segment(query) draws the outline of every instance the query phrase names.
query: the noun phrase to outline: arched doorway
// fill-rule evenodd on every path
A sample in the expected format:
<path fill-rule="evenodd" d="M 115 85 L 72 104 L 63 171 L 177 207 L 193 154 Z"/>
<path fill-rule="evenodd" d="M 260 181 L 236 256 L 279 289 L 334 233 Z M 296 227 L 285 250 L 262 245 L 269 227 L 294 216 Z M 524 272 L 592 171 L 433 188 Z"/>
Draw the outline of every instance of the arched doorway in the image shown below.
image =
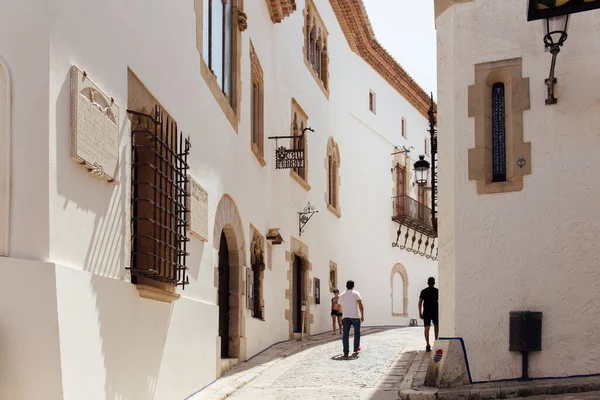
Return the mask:
<path fill-rule="evenodd" d="M 230 196 L 224 195 L 221 199 L 217 208 L 213 237 L 213 245 L 218 252 L 218 263 L 215 267 L 218 277 L 215 282 L 217 288 L 218 326 L 217 334 L 219 346 L 218 355 L 221 361 L 218 368 L 217 375 L 219 376 L 240 361 L 245 359 L 246 353 L 243 318 L 244 308 L 244 285 L 243 281 L 245 260 L 245 248 L 241 221 L 237 207 Z"/>
<path fill-rule="evenodd" d="M 398 263 L 392 268 L 390 280 L 391 289 L 390 298 L 391 296 L 392 316 L 408 317 L 408 276 L 405 268 L 402 264 Z"/>

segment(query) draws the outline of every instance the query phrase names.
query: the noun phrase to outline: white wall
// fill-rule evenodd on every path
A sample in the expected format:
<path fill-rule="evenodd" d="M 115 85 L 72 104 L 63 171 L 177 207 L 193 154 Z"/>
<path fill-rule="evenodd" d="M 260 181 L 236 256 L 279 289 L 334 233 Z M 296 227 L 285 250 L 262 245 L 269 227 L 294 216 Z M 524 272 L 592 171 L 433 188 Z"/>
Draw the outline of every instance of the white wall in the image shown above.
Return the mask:
<path fill-rule="evenodd" d="M 558 105 L 545 106 L 546 90 L 544 82 L 549 70 L 551 56 L 543 51 L 543 21 L 526 22 L 525 2 L 521 0 L 498 1 L 479 0 L 453 6 L 437 19 L 439 70 L 438 83 L 440 149 L 440 198 L 444 199 L 440 211 L 440 236 L 445 245 L 441 250 L 440 269 L 442 316 L 442 334 L 464 337 L 474 380 L 482 380 L 520 377 L 520 355 L 508 352 L 509 310 L 543 311 L 542 351 L 530 354 L 530 376 L 537 377 L 600 373 L 600 348 L 593 345 L 600 323 L 599 269 L 600 246 L 596 237 L 600 227 L 600 213 L 596 206 L 600 181 L 597 171 L 600 166 L 599 107 L 600 96 L 594 83 L 600 81 L 600 72 L 597 67 L 600 42 L 589 39 L 595 37 L 600 29 L 599 10 L 571 16 L 568 39 L 559 55 L 556 68 Z M 474 147 L 473 120 L 467 117 L 467 88 L 474 83 L 474 64 L 518 57 L 523 58 L 523 76 L 530 79 L 531 109 L 524 112 L 524 142 L 531 142 L 531 175 L 524 176 L 524 189 L 519 192 L 477 196 L 475 183 L 467 177 L 467 149 Z"/>
<path fill-rule="evenodd" d="M 391 247 L 398 226 L 391 221 L 392 153 L 395 145 L 413 146 L 411 163 L 421 154 L 428 121 L 349 48 L 328 1 L 315 2 L 330 33 L 330 97 L 327 101 L 302 60 L 304 1 L 298 1 L 298 10 L 279 24 L 271 23 L 265 2 L 246 2 L 249 26 L 242 36 L 242 107 L 239 130 L 234 132 L 200 75 L 200 56 L 196 48 L 196 18 L 193 1 L 138 0 L 97 2 L 74 0 L 57 0 L 31 14 L 31 0 L 3 8 L 11 11 L 0 15 L 0 58 L 6 61 L 14 78 L 14 222 L 11 234 L 15 256 L 56 262 L 55 294 L 58 336 L 52 349 L 60 352 L 64 398 L 184 398 L 216 377 L 217 305 L 214 271 L 219 259 L 212 237 L 217 206 L 224 193 L 234 198 L 241 216 L 246 252 L 250 243 L 250 223 L 264 235 L 270 228 L 279 227 L 286 243 L 273 248 L 273 269 L 266 268 L 264 281 L 265 321 L 256 320 L 245 310 L 244 318 L 248 357 L 289 336 L 285 318 L 288 262 L 284 260 L 293 236 L 308 245 L 312 276 L 321 279 L 321 305 L 310 306 L 315 318 L 311 333 L 327 331 L 331 327 L 328 285 L 330 259 L 338 264 L 338 284 L 342 287 L 347 279 L 354 279 L 364 298 L 367 325 L 407 325 L 408 318 L 392 316 L 390 273 L 397 262 L 404 264 L 409 276 L 409 319 L 417 317 L 418 294 L 429 276 L 436 276 L 436 262 Z M 209 244 L 192 238 L 188 260 L 190 283 L 172 306 L 140 298 L 134 286 L 127 282 L 130 234 L 130 126 L 127 116 L 127 68 L 132 70 L 191 138 L 191 175 L 209 191 Z M 70 110 L 69 67 L 75 63 L 119 104 L 121 139 L 119 185 L 113 185 L 90 177 L 85 169 L 70 160 Z M 265 140 L 266 167 L 261 168 L 250 149 L 250 71 L 249 44 L 251 39 L 265 76 L 265 136 L 289 135 L 292 96 L 306 110 L 315 133 L 308 133 L 308 192 L 292 179 L 288 171 L 274 169 L 275 141 Z M 325 205 L 327 141 L 333 135 L 341 153 L 340 220 Z M 309 201 L 320 211 L 307 224 L 304 235 L 298 236 L 298 214 Z M 9 44 L 7 37 L 18 31 L 25 20 L 37 28 Z M 377 115 L 368 110 L 369 89 L 377 93 Z M 408 120 L 408 139 L 401 138 L 401 116 Z M 32 118 L 29 103 L 39 104 L 40 112 Z M 26 53 L 21 50 L 38 46 L 41 51 Z"/>

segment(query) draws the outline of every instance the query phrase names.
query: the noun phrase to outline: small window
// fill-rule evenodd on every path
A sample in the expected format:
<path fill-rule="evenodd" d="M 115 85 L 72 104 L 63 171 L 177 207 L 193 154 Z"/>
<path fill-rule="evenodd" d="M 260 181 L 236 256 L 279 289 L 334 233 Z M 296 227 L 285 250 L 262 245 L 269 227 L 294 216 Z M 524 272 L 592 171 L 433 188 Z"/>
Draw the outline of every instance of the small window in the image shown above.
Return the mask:
<path fill-rule="evenodd" d="M 370 90 L 369 95 L 369 110 L 375 114 L 376 112 L 376 96 L 374 92 Z"/>
<path fill-rule="evenodd" d="M 338 279 L 337 272 L 337 265 L 334 261 L 330 261 L 329 282 L 330 292 L 333 292 L 334 289 L 338 289 L 337 284 Z"/>
<path fill-rule="evenodd" d="M 251 105 L 251 140 L 252 150 L 262 166 L 266 165 L 264 158 L 264 89 L 263 72 L 258 58 L 251 42 L 250 47 L 251 69 L 252 82 Z"/>
<path fill-rule="evenodd" d="M 327 156 L 327 167 L 328 171 L 327 182 L 328 185 L 327 196 L 328 209 L 339 217 L 340 217 L 339 197 L 339 174 L 340 160 L 339 149 L 337 144 L 331 136 L 328 141 Z"/>
<path fill-rule="evenodd" d="M 492 86 L 492 154 L 493 182 L 502 182 L 506 181 L 506 144 L 505 121 L 505 108 L 504 83 L 497 83 Z"/>
<path fill-rule="evenodd" d="M 407 131 L 406 122 L 405 118 L 402 118 L 401 123 L 401 133 L 403 138 L 407 138 Z"/>

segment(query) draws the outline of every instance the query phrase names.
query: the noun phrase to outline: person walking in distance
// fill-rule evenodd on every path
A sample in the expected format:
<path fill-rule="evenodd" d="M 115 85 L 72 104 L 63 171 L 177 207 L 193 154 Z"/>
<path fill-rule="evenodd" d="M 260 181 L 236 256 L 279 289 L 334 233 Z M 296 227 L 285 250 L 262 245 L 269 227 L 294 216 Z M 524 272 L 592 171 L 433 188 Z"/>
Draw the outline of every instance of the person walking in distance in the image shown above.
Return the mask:
<path fill-rule="evenodd" d="M 338 301 L 343 310 L 342 329 L 342 338 L 344 357 L 348 357 L 349 351 L 349 335 L 351 325 L 354 329 L 354 341 L 353 346 L 354 353 L 358 353 L 361 349 L 360 344 L 360 326 L 364 319 L 364 309 L 361 296 L 358 292 L 354 290 L 354 280 L 349 280 L 346 284 L 347 290 L 341 294 Z"/>
<path fill-rule="evenodd" d="M 435 277 L 428 277 L 428 287 L 421 291 L 418 306 L 420 318 L 424 320 L 424 331 L 426 342 L 426 351 L 430 353 L 431 349 L 429 339 L 429 334 L 431 322 L 433 321 L 434 327 L 435 340 L 438 340 L 438 326 L 439 322 L 438 305 L 438 289 L 434 287 L 435 283 Z"/>
<path fill-rule="evenodd" d="M 336 333 L 336 321 L 339 327 L 339 333 L 342 334 L 342 307 L 339 303 L 339 289 L 333 289 L 334 296 L 331 300 L 332 305 L 331 308 L 331 313 L 333 328 L 333 335 L 337 334 Z"/>

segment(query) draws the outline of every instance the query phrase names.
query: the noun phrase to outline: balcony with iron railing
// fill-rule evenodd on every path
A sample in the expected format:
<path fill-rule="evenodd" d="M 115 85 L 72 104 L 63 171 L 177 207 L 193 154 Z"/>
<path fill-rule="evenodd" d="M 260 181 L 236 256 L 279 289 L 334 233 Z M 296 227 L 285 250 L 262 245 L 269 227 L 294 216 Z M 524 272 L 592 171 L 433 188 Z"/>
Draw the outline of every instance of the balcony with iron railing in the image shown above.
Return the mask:
<path fill-rule="evenodd" d="M 432 214 L 430 208 L 407 195 L 397 196 L 392 198 L 393 203 L 392 220 L 396 222 L 423 234 L 432 237 L 436 237 L 434 227 L 432 221 Z"/>

